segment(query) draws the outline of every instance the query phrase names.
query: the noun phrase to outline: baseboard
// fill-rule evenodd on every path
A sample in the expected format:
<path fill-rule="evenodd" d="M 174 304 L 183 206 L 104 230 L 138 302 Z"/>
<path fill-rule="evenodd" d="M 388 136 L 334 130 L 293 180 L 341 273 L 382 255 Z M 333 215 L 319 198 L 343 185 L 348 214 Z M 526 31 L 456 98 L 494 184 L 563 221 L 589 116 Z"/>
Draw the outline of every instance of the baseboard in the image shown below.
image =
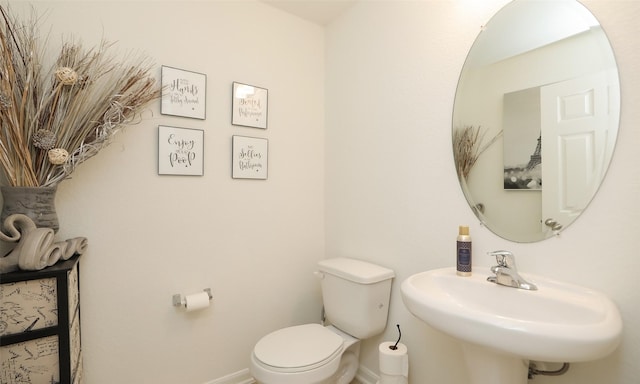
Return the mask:
<path fill-rule="evenodd" d="M 256 383 L 250 373 L 248 368 L 228 375 L 203 384 L 254 384 Z"/>
<path fill-rule="evenodd" d="M 250 374 L 249 369 L 245 369 L 217 379 L 204 383 L 205 384 L 254 384 L 256 383 Z M 356 380 L 361 384 L 376 384 L 379 379 L 378 375 L 365 367 L 360 366 L 356 375 Z"/>

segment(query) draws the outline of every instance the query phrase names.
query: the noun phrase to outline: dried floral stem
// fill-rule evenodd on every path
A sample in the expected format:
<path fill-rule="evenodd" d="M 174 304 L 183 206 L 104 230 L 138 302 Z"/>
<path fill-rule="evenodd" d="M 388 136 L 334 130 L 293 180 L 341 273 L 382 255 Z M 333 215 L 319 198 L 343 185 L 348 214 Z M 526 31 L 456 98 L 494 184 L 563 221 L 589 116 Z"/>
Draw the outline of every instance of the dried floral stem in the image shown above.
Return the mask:
<path fill-rule="evenodd" d="M 125 55 L 126 59 L 117 62 L 110 54 L 111 43 L 105 41 L 90 50 L 84 50 L 79 42 L 65 42 L 51 68 L 45 68 L 43 64 L 46 58 L 43 41 L 39 34 L 37 18 L 33 16 L 29 22 L 20 22 L 0 6 L 0 144 L 0 164 L 9 183 L 14 186 L 53 186 L 65 179 L 82 163 L 95 155 L 111 141 L 116 133 L 126 126 L 139 121 L 141 113 L 150 102 L 162 94 L 151 74 L 154 65 L 143 55 Z M 55 136 L 56 163 L 50 160 L 47 150 L 33 144 L 36 131 L 48 130 Z M 68 153 L 68 157 L 59 164 L 60 153 Z"/>
<path fill-rule="evenodd" d="M 485 144 L 481 147 L 480 145 L 483 140 L 486 131 L 481 133 L 481 127 L 469 126 L 454 129 L 453 136 L 453 141 L 454 159 L 459 179 L 466 180 L 471 170 L 482 153 L 489 147 L 499 138 L 501 137 L 503 132 L 501 131 Z"/>

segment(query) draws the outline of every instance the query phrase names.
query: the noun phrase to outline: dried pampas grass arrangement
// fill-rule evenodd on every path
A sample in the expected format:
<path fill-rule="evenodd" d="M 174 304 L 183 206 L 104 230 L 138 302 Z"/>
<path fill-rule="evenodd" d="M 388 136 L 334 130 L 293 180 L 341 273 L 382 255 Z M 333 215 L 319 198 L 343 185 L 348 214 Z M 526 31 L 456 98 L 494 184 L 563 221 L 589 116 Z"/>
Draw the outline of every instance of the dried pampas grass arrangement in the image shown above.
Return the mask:
<path fill-rule="evenodd" d="M 37 17 L 33 14 L 29 22 L 21 22 L 0 5 L 0 161 L 7 181 L 13 186 L 37 187 L 42 186 L 55 186 L 70 175 L 81 163 L 94 156 L 103 148 L 108 145 L 115 134 L 125 126 L 138 122 L 141 113 L 151 101 L 159 97 L 162 91 L 150 73 L 153 66 L 149 59 L 139 54 L 117 61 L 110 53 L 111 43 L 103 42 L 98 46 L 88 50 L 83 49 L 81 44 L 73 41 L 64 43 L 56 59 L 50 67 L 46 67 L 45 47 L 48 41 L 39 35 Z"/>
<path fill-rule="evenodd" d="M 465 126 L 461 128 L 455 128 L 453 134 L 453 144 L 454 160 L 456 167 L 459 180 L 466 180 L 471 170 L 482 153 L 498 139 L 502 136 L 503 130 L 497 134 L 488 142 L 485 145 L 481 146 L 486 131 L 481 133 L 481 126 Z"/>

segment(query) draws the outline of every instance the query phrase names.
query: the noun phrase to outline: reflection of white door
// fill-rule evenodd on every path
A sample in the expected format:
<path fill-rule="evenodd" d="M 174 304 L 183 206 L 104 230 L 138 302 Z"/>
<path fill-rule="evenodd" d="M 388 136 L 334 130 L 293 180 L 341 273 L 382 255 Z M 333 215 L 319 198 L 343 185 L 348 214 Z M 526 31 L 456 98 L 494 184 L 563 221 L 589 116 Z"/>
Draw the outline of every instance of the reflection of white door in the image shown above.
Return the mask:
<path fill-rule="evenodd" d="M 543 221 L 551 219 L 562 225 L 567 225 L 585 208 L 595 193 L 609 160 L 610 150 L 615 141 L 615 133 L 609 134 L 609 128 L 618 125 L 611 125 L 610 119 L 615 119 L 615 111 L 610 111 L 610 95 L 617 96 L 616 82 L 605 71 L 598 73 L 541 87 L 542 164 L 543 185 L 542 190 L 542 222 L 543 233 L 551 229 Z"/>

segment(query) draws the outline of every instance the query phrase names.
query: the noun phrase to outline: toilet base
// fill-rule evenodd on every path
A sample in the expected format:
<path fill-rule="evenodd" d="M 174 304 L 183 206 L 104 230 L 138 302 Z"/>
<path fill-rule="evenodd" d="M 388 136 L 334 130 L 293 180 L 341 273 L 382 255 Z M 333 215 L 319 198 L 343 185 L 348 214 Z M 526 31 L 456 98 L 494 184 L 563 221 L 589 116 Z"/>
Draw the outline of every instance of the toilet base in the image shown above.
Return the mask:
<path fill-rule="evenodd" d="M 340 384 L 349 384 L 354 379 L 359 367 L 359 356 L 360 342 L 353 345 L 343 353 L 338 370 L 331 379 L 332 379 L 331 383 Z"/>
<path fill-rule="evenodd" d="M 360 344 L 360 340 L 344 332 L 332 325 L 328 325 L 326 328 L 342 337 L 345 340 L 344 344 L 345 350 L 342 355 L 339 367 L 335 374 L 327 382 L 321 384 L 349 384 L 354 379 L 359 367 Z"/>

